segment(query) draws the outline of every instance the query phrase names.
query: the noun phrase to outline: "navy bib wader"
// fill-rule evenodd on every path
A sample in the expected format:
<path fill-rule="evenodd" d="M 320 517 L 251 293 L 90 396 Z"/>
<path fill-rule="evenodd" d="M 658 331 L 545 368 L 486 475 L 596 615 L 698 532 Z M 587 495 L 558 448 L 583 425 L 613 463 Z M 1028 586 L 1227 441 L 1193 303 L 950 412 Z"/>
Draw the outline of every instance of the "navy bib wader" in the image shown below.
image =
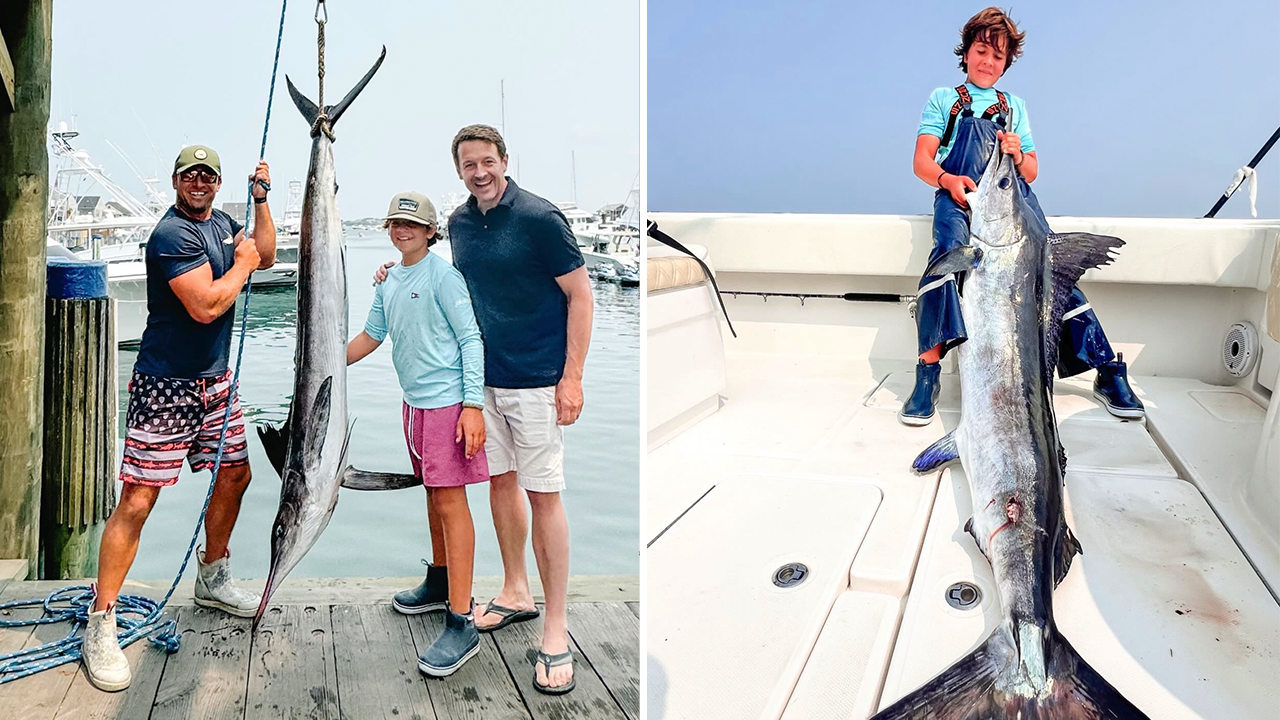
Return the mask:
<path fill-rule="evenodd" d="M 952 109 L 942 147 L 955 130 L 955 144 L 940 166 L 946 173 L 979 181 L 993 152 L 999 152 L 997 132 L 1006 129 L 1010 113 L 1006 95 L 998 93 L 999 103 L 990 107 L 980 118 L 973 115 L 968 89 L 961 85 L 957 90 L 961 98 Z M 952 275 L 922 277 L 915 307 L 920 355 L 941 344 L 943 355 L 967 339 L 956 278 Z M 1115 356 L 1102 328 L 1084 295 L 1078 288 L 1074 289 L 1065 310 L 1059 345 L 1058 376 L 1062 378 L 1073 376 L 1112 361 Z M 929 258 L 930 264 L 957 247 L 968 243 L 970 229 L 968 212 L 956 204 L 947 190 L 940 189 L 935 193 L 933 223 L 934 246 Z M 1048 225 L 1035 195 L 1026 181 L 1018 175 L 1021 191 L 1029 206 L 1047 230 Z"/>

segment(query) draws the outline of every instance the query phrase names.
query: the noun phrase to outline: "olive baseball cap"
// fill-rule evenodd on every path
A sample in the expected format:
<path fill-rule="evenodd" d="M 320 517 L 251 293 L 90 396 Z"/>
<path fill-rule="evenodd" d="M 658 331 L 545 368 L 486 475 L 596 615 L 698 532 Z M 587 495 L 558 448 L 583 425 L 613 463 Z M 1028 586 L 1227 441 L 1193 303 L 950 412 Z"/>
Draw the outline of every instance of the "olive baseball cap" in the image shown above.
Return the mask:
<path fill-rule="evenodd" d="M 395 195 L 391 200 L 385 220 L 403 219 L 413 221 L 425 225 L 436 225 L 437 221 L 436 211 L 430 200 L 424 195 L 414 192 L 405 192 Z"/>
<path fill-rule="evenodd" d="M 216 174 L 221 175 L 219 155 L 211 148 L 201 145 L 190 145 L 182 149 L 175 161 L 174 168 L 174 175 L 194 167 L 202 165 L 211 168 Z"/>

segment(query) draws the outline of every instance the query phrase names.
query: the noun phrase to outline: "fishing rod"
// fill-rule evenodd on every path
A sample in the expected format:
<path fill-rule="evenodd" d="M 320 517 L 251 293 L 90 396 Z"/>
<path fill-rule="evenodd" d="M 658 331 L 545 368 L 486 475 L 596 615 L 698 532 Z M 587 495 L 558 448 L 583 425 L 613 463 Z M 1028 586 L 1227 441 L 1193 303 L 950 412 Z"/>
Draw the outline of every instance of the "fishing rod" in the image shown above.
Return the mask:
<path fill-rule="evenodd" d="M 1250 162 L 1236 173 L 1228 187 L 1212 208 L 1204 217 L 1213 218 L 1245 180 L 1249 177 L 1251 184 L 1251 196 L 1256 194 L 1256 180 L 1254 171 L 1257 165 L 1275 144 L 1280 137 L 1280 127 L 1278 127 Z"/>
<path fill-rule="evenodd" d="M 799 298 L 802 307 L 807 299 L 835 299 L 853 302 L 874 302 L 898 304 L 903 303 L 909 303 L 915 300 L 915 295 L 903 295 L 884 293 L 851 292 L 838 294 L 775 292 L 736 290 L 726 289 L 721 293 L 732 296 L 736 299 L 738 295 L 746 295 L 763 297 L 766 303 L 770 297 L 776 297 Z"/>

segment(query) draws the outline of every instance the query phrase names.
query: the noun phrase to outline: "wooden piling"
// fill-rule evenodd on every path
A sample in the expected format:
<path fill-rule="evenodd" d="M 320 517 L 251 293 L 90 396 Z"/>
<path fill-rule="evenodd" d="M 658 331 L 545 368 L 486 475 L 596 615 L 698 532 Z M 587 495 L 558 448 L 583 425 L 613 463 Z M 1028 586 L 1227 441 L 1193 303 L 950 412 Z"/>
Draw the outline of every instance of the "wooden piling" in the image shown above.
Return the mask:
<path fill-rule="evenodd" d="M 5 0 L 0 3 L 0 31 L 12 62 L 12 103 L 0 102 L 0 558 L 26 558 L 33 578 L 37 568 L 42 454 L 43 360 L 48 153 L 45 134 L 49 117 L 52 7 L 53 0 Z M 8 82 L 0 94 L 8 94 Z"/>
<path fill-rule="evenodd" d="M 48 278 L 49 296 L 46 302 L 45 380 L 41 556 L 41 578 L 72 579 L 97 576 L 98 551 L 103 527 L 115 505 L 117 414 L 117 365 L 114 300 L 107 296 L 107 274 L 105 262 L 51 262 Z"/>

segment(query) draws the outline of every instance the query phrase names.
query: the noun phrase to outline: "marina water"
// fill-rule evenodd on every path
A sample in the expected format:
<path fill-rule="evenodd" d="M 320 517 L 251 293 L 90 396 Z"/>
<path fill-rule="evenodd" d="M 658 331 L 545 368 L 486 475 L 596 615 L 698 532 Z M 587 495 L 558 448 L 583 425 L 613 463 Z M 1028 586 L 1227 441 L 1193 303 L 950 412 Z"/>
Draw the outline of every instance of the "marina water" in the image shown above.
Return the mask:
<path fill-rule="evenodd" d="M 585 405 L 581 418 L 565 431 L 565 467 L 567 488 L 563 495 L 571 533 L 571 575 L 638 575 L 639 290 L 594 281 L 595 320 L 584 380 Z M 297 292 L 293 288 L 252 292 L 240 384 L 253 474 L 231 542 L 234 573 L 240 577 L 265 577 L 270 563 L 270 531 L 277 511 L 281 483 L 267 459 L 253 426 L 263 422 L 279 423 L 286 418 L 293 387 Z M 379 492 L 342 491 L 331 523 L 291 577 L 392 577 L 420 575 L 424 570 L 418 560 L 431 557 L 423 489 Z M 348 414 L 354 421 L 349 456 L 352 465 L 369 470 L 411 473 L 402 427 L 402 394 L 393 368 L 389 343 L 348 369 Z M 131 578 L 152 580 L 172 577 L 179 567 L 208 489 L 209 472 L 193 474 L 186 465 L 177 484 L 164 489 L 143 531 Z M 360 332 L 373 298 L 372 276 L 379 263 L 399 257 L 385 234 L 348 234 L 347 254 L 350 335 Z M 487 483 L 470 487 L 468 497 L 476 529 L 476 576 L 501 576 L 501 563 L 490 512 Z M 122 349 L 119 354 L 121 451 L 123 440 L 128 381 L 137 351 Z M 233 367 L 238 346 L 240 304 L 230 358 Z M 526 553 L 531 578 L 537 578 L 531 546 Z M 447 242 L 431 248 L 449 258 Z"/>

